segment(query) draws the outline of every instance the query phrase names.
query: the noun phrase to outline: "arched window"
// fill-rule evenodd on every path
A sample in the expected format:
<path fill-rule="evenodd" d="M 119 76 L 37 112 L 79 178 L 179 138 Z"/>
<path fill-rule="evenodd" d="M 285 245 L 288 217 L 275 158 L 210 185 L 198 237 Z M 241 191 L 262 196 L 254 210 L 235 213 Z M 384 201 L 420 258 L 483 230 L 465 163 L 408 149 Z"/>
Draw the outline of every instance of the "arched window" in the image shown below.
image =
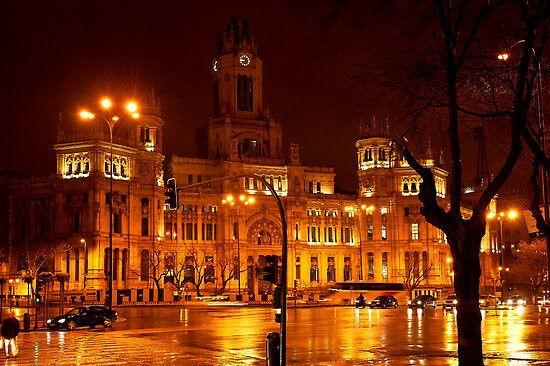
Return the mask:
<path fill-rule="evenodd" d="M 149 251 L 147 250 L 143 250 L 142 249 L 141 254 L 140 273 L 141 281 L 147 281 L 149 277 Z"/>

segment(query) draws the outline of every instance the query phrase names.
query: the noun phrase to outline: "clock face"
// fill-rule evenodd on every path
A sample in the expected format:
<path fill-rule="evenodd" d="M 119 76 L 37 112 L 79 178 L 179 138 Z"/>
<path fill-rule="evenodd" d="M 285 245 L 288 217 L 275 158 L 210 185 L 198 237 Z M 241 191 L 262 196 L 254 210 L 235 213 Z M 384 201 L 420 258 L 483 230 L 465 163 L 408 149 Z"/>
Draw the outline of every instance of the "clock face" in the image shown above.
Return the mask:
<path fill-rule="evenodd" d="M 241 65 L 246 67 L 250 65 L 250 60 L 249 56 L 245 55 L 241 55 L 239 59 Z"/>
<path fill-rule="evenodd" d="M 214 72 L 218 71 L 218 60 L 216 59 L 214 59 L 212 63 L 212 69 Z"/>

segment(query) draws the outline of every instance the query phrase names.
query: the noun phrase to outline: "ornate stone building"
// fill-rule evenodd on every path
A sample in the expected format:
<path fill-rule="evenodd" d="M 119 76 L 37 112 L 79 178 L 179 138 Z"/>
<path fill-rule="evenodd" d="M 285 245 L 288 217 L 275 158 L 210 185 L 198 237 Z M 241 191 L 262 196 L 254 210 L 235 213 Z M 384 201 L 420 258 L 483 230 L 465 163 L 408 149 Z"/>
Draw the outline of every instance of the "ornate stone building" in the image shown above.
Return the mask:
<path fill-rule="evenodd" d="M 130 300 L 148 299 L 149 291 L 142 290 L 175 282 L 191 291 L 196 283 L 204 294 L 222 289 L 233 296 L 264 293 L 269 285 L 260 279 L 259 272 L 266 255 L 281 254 L 282 222 L 273 196 L 254 175 L 260 176 L 270 183 L 281 198 L 287 218 L 289 288 L 312 289 L 343 281 L 404 282 L 425 273 L 426 277 L 418 289 L 432 292 L 444 290 L 452 285 L 450 255 L 443 233 L 424 221 L 417 196 L 421 179 L 391 147 L 388 122 L 361 122 L 357 146 L 358 194 L 335 193 L 334 168 L 302 165 L 298 145 L 292 141 L 287 155 L 284 150 L 281 124 L 272 117 L 263 103 L 263 65 L 254 34 L 244 19 L 232 18 L 220 37 L 212 67 L 212 86 L 214 94 L 214 111 L 204 127 L 197 134 L 197 155 L 193 157 L 173 156 L 168 163 L 167 177 L 175 178 L 178 188 L 178 208 L 170 211 L 164 204 L 162 134 L 163 120 L 153 114 L 143 115 L 136 121 L 122 121 L 114 130 L 114 170 L 110 173 L 109 132 L 103 121 L 80 122 L 77 128 L 61 125 L 56 143 L 57 171 L 53 177 L 15 182 L 19 188 L 10 197 L 10 245 L 12 252 L 11 272 L 20 273 L 26 253 L 54 254 L 41 270 L 69 273 L 68 291 L 98 290 L 97 297 L 104 297 L 109 256 L 109 185 L 112 173 L 114 206 L 113 227 L 113 287 Z M 429 147 L 423 164 L 434 171 L 440 201 L 446 202 L 446 172 L 434 159 Z"/>

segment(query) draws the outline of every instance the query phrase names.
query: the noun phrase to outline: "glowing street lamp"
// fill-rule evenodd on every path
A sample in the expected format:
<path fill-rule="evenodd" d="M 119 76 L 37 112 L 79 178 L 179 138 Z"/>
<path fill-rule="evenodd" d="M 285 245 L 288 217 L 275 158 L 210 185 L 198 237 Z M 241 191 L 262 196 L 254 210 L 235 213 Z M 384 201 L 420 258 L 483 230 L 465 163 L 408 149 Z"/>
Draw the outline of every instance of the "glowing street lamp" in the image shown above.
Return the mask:
<path fill-rule="evenodd" d="M 109 258 L 108 281 L 109 289 L 108 306 L 110 310 L 112 310 L 113 278 L 113 239 L 113 165 L 113 128 L 120 119 L 118 114 L 114 113 L 98 114 L 90 112 L 86 110 L 82 110 L 80 113 L 80 119 L 94 119 L 96 116 L 108 124 L 109 129 L 110 157 L 110 185 L 109 208 Z M 139 117 L 137 104 L 131 100 L 126 105 L 124 110 L 120 111 L 130 114 L 135 119 Z M 106 112 L 110 112 L 113 102 L 108 98 L 103 98 L 100 102 L 100 107 Z"/>

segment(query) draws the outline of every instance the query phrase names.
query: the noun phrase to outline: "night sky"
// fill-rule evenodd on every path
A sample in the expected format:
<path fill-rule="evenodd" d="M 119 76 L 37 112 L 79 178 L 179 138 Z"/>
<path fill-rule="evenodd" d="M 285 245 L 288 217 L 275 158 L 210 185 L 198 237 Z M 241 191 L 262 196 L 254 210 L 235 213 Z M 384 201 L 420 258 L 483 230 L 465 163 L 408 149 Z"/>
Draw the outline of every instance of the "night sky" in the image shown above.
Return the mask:
<path fill-rule="evenodd" d="M 359 116 L 370 114 L 359 102 L 360 98 L 345 80 L 350 60 L 325 45 L 318 46 L 318 24 L 292 2 L 276 1 L 209 1 L 199 2 L 177 1 L 44 1 L 2 5 L 2 99 L 1 117 L 3 130 L 0 170 L 21 172 L 33 175 L 47 175 L 55 172 L 54 144 L 59 113 L 66 119 L 76 119 L 76 114 L 82 106 L 93 106 L 104 95 L 125 100 L 128 96 L 144 101 L 152 88 L 161 100 L 162 112 L 165 121 L 164 152 L 167 158 L 172 155 L 193 156 L 195 130 L 205 124 L 213 106 L 210 67 L 215 54 L 217 37 L 232 16 L 246 17 L 256 34 L 264 64 L 264 103 L 283 127 L 285 151 L 292 139 L 301 146 L 301 157 L 304 164 L 335 166 L 337 185 L 348 191 L 354 190 L 356 185 L 356 156 L 354 144 L 357 137 Z"/>

